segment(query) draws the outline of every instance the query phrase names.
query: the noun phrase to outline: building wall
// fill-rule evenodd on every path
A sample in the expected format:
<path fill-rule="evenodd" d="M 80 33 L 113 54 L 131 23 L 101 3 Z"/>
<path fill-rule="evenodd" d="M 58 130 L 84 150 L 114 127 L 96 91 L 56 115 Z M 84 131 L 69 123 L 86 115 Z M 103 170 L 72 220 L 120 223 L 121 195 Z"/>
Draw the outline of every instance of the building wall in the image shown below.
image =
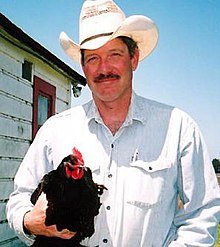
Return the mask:
<path fill-rule="evenodd" d="M 69 108 L 71 103 L 70 86 L 70 81 L 59 71 L 55 70 L 42 60 L 12 44 L 4 39 L 0 35 L 0 246 L 8 247 L 11 246 L 23 246 L 15 236 L 14 232 L 9 227 L 6 219 L 5 208 L 9 195 L 13 189 L 13 178 L 32 140 L 32 117 L 33 95 L 33 82 L 31 82 L 22 78 L 22 64 L 25 59 L 33 64 L 33 74 L 53 85 L 56 86 L 56 104 L 55 111 L 58 113 Z"/>

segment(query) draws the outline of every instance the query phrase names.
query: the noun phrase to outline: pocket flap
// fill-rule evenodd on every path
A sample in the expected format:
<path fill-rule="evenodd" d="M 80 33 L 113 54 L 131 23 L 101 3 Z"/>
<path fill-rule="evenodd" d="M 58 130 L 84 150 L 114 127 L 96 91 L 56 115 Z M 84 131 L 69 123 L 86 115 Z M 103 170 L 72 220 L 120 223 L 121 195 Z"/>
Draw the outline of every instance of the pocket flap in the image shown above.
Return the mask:
<path fill-rule="evenodd" d="M 161 157 L 156 160 L 150 162 L 146 162 L 141 160 L 133 161 L 135 162 L 130 163 L 131 167 L 141 168 L 147 172 L 151 173 L 153 172 L 162 170 L 170 168 L 172 164 L 170 160 L 163 158 L 162 159 Z"/>

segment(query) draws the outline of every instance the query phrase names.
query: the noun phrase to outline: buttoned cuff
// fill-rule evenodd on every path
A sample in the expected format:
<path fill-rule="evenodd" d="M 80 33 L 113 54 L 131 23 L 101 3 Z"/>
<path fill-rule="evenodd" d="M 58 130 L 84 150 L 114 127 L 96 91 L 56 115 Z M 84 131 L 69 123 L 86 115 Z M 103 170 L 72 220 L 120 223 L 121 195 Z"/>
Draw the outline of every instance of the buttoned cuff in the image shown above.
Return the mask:
<path fill-rule="evenodd" d="M 24 230 L 23 222 L 25 214 L 33 208 L 31 207 L 23 207 L 25 208 L 21 208 L 17 214 L 14 220 L 14 229 L 16 233 L 20 240 L 26 244 L 28 246 L 32 245 L 34 243 L 35 237 L 34 235 L 30 235 L 25 233 Z"/>

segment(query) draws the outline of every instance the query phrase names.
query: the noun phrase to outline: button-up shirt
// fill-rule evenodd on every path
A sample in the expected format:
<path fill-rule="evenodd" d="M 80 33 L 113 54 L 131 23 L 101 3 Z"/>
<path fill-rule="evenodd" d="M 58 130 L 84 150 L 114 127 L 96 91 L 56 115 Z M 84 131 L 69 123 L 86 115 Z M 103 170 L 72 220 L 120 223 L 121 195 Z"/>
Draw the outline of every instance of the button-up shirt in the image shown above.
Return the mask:
<path fill-rule="evenodd" d="M 11 195 L 7 207 L 8 219 L 11 226 L 26 244 L 32 244 L 34 237 L 26 235 L 23 230 L 23 219 L 24 213 L 31 209 L 30 196 L 44 174 L 56 168 L 64 157 L 70 154 L 74 146 L 82 153 L 85 165 L 91 168 L 94 181 L 104 185 L 107 189 L 101 197 L 102 204 L 98 215 L 95 219 L 95 233 L 91 238 L 83 241 L 86 246 L 131 247 L 202 246 L 213 246 L 216 235 L 216 228 L 220 218 L 220 193 L 214 171 L 208 155 L 206 146 L 196 123 L 185 113 L 179 109 L 140 97 L 133 93 L 130 107 L 125 122 L 114 136 L 104 123 L 93 101 L 70 109 L 49 119 L 39 131 L 24 159 L 15 178 L 15 190 Z M 183 207 L 178 207 L 178 200 L 182 201 Z"/>

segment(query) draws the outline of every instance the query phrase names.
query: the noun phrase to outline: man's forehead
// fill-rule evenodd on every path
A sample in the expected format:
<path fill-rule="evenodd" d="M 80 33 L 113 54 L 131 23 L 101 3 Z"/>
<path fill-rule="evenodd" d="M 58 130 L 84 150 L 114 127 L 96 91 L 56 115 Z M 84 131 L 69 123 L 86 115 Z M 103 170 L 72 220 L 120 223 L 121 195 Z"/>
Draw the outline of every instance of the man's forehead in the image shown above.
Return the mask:
<path fill-rule="evenodd" d="M 122 50 L 126 50 L 127 46 L 124 43 L 120 38 L 117 37 L 109 41 L 105 44 L 99 48 L 92 50 L 85 49 L 84 52 L 88 53 L 88 54 L 97 52 L 101 51 L 105 51 L 108 52 L 106 51 Z"/>

